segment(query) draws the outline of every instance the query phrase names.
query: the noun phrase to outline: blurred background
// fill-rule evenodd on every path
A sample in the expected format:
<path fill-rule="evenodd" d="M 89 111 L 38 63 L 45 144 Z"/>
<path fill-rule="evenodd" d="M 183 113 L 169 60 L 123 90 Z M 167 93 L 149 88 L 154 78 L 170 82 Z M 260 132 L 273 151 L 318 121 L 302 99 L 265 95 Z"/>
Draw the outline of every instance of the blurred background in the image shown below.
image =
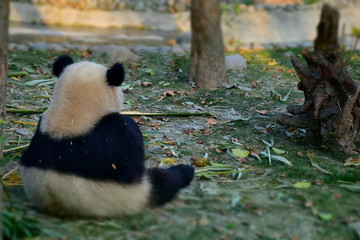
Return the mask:
<path fill-rule="evenodd" d="M 190 50 L 191 35 L 190 30 L 190 8 L 191 0 L 10 0 L 10 50 L 26 50 L 30 49 L 63 51 L 69 49 L 84 50 L 101 45 L 115 44 L 125 46 L 137 53 L 139 49 L 148 51 L 181 52 Z M 221 2 L 222 14 L 222 28 L 224 36 L 224 43 L 227 50 L 232 50 L 240 48 L 248 49 L 300 47 L 311 47 L 316 34 L 316 26 L 319 20 L 321 7 L 325 3 L 329 3 L 339 9 L 341 13 L 340 26 L 342 43 L 351 48 L 355 47 L 355 36 L 360 24 L 360 0 L 225 0 Z"/>

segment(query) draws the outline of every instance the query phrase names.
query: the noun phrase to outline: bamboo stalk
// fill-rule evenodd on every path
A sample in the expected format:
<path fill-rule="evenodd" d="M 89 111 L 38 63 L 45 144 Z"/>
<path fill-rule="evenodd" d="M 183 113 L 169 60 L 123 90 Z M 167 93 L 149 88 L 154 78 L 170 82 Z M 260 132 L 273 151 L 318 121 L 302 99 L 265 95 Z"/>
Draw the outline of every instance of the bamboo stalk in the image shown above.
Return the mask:
<path fill-rule="evenodd" d="M 31 144 L 27 144 L 17 147 L 12 148 L 3 150 L 3 153 L 7 153 L 13 151 L 21 150 L 26 148 Z"/>
<path fill-rule="evenodd" d="M 17 71 L 19 72 L 14 72 L 8 73 L 8 77 L 18 77 L 25 76 L 29 75 L 29 73 L 24 71 Z"/>
<path fill-rule="evenodd" d="M 122 112 L 123 115 L 130 116 L 171 116 L 180 117 L 199 116 L 211 116 L 211 113 L 207 112 L 201 113 L 197 112 L 197 113 L 184 112 L 176 113 L 172 112 L 170 113 L 152 113 L 132 112 Z M 45 112 L 45 110 L 35 110 L 15 109 L 7 109 L 7 113 L 29 114 L 41 114 Z"/>

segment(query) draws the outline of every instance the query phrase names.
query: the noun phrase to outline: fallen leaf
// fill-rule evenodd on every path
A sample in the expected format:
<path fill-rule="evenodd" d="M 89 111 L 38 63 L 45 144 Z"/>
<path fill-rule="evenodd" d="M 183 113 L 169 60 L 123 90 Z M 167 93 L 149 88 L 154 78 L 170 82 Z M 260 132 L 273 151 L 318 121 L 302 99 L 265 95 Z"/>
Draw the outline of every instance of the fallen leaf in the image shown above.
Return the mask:
<path fill-rule="evenodd" d="M 286 153 L 286 151 L 278 148 L 272 147 L 271 149 L 277 154 L 282 154 Z"/>
<path fill-rule="evenodd" d="M 161 126 L 161 124 L 159 123 L 149 123 L 145 125 L 148 125 L 146 126 L 154 127 Z"/>
<path fill-rule="evenodd" d="M 209 162 L 207 158 L 198 158 L 194 160 L 194 165 L 198 167 L 204 167 L 210 164 L 209 163 Z"/>
<path fill-rule="evenodd" d="M 264 115 L 269 111 L 265 110 L 256 110 L 256 112 L 262 115 Z"/>
<path fill-rule="evenodd" d="M 153 84 L 150 82 L 143 82 L 142 81 L 141 86 L 148 87 L 152 86 Z"/>
<path fill-rule="evenodd" d="M 162 94 L 163 97 L 165 97 L 169 96 L 174 97 L 176 95 L 175 91 L 169 90 L 168 91 L 164 91 Z"/>
<path fill-rule="evenodd" d="M 252 81 L 251 83 L 251 87 L 255 88 L 258 87 L 258 83 L 256 81 Z"/>
<path fill-rule="evenodd" d="M 218 124 L 218 122 L 215 118 L 211 117 L 213 118 L 206 119 L 208 120 L 206 121 L 209 125 L 213 125 Z"/>
<path fill-rule="evenodd" d="M 320 171 L 326 174 L 332 175 L 332 173 L 324 169 L 318 165 L 319 164 L 315 162 L 313 158 L 309 157 L 311 162 L 311 165 Z"/>
<path fill-rule="evenodd" d="M 347 189 L 351 191 L 358 192 L 360 192 L 360 184 L 340 184 L 339 186 Z"/>
<path fill-rule="evenodd" d="M 175 45 L 177 43 L 176 39 L 170 39 L 168 42 L 169 45 Z"/>
<path fill-rule="evenodd" d="M 155 74 L 155 70 L 153 69 L 147 69 L 145 72 L 152 76 L 156 75 Z"/>
<path fill-rule="evenodd" d="M 244 149 L 236 148 L 238 149 L 233 149 L 231 150 L 234 155 L 238 157 L 244 158 L 248 156 L 250 153 L 250 151 Z"/>
<path fill-rule="evenodd" d="M 311 187 L 311 182 L 299 182 L 295 183 L 294 185 L 291 185 L 295 188 L 302 189 L 307 189 Z"/>
<path fill-rule="evenodd" d="M 330 213 L 318 213 L 318 217 L 322 220 L 325 221 L 329 221 L 333 219 L 333 215 Z"/>
<path fill-rule="evenodd" d="M 165 158 L 159 162 L 161 162 L 161 163 L 170 165 L 174 165 L 178 164 L 178 161 L 176 159 L 172 158 Z"/>
<path fill-rule="evenodd" d="M 277 64 L 276 60 L 271 60 L 273 61 L 270 61 L 266 64 L 269 66 L 277 65 L 278 63 Z"/>

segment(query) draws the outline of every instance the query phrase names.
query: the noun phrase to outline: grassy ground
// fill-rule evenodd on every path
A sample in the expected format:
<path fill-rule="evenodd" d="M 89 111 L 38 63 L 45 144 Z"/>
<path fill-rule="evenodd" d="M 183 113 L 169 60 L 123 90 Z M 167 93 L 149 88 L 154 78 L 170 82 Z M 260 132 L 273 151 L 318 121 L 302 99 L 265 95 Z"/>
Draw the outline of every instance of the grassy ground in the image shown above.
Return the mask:
<path fill-rule="evenodd" d="M 189 57 L 167 56 L 156 54 L 144 55 L 141 64 L 129 64 L 126 86 L 126 110 L 146 112 L 211 112 L 216 119 L 208 117 L 143 117 L 137 119 L 145 136 L 148 166 L 165 166 L 173 162 L 192 164 L 197 163 L 197 175 L 191 186 L 180 193 L 177 199 L 163 208 L 148 210 L 136 215 L 113 219 L 59 219 L 44 215 L 34 210 L 26 199 L 21 186 L 7 186 L 5 204 L 9 214 L 14 214 L 16 218 L 10 230 L 21 231 L 28 230 L 37 235 L 34 239 L 250 239 L 289 239 L 293 240 L 318 239 L 357 239 L 357 233 L 349 226 L 360 221 L 360 200 L 359 196 L 360 166 L 343 166 L 348 157 L 329 143 L 316 148 L 307 144 L 304 129 L 289 129 L 276 123 L 277 114 L 285 111 L 287 104 L 302 103 L 303 94 L 295 88 L 298 80 L 292 68 L 288 57 L 290 53 L 299 54 L 299 49 L 243 52 L 248 64 L 246 72 L 228 71 L 229 81 L 237 87 L 225 88 L 214 91 L 194 90 L 191 84 L 186 81 L 189 68 Z M 29 75 L 11 78 L 8 88 L 8 108 L 45 109 L 49 105 L 53 84 L 51 72 L 51 63 L 56 55 L 44 52 L 13 52 L 10 56 L 9 73 L 24 71 Z M 28 123 L 37 123 L 39 115 L 8 114 L 5 136 L 8 143 L 6 149 L 22 146 L 28 143 L 36 127 Z M 22 150 L 8 152 L 0 163 L 2 176 L 14 169 Z M 354 80 L 359 80 L 360 67 L 359 52 L 345 54 L 349 71 Z M 203 169 L 211 167 L 208 162 L 225 169 L 222 174 L 204 174 Z M 5 179 L 5 184 L 17 183 L 16 172 Z M 99 56 L 90 60 L 107 64 L 107 56 Z M 72 52 L 74 59 L 81 59 L 81 53 Z M 32 80 L 49 79 L 40 83 Z M 360 154 L 354 151 L 353 159 Z M 26 218 L 37 219 L 35 223 Z M 207 166 L 199 167 L 204 161 Z M 269 152 L 273 157 L 269 162 Z"/>

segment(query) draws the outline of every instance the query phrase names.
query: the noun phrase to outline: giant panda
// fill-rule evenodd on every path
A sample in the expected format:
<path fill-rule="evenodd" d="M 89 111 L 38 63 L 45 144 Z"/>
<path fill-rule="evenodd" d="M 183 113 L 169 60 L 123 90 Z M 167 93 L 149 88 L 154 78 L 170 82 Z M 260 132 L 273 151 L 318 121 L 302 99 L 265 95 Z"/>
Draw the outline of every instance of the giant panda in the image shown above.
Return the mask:
<path fill-rule="evenodd" d="M 117 62 L 110 68 L 88 61 L 74 62 L 70 56 L 64 55 L 56 59 L 53 65 L 53 74 L 59 78 L 55 85 L 51 104 L 41 117 L 36 131 L 27 150 L 23 154 L 20 160 L 20 169 L 25 191 L 34 206 L 51 215 L 75 217 L 106 217 L 119 216 L 136 213 L 147 207 L 155 207 L 163 205 L 173 199 L 179 190 L 189 185 L 194 176 L 194 170 L 192 166 L 184 165 L 173 166 L 167 169 L 157 168 L 145 169 L 143 137 L 141 132 L 134 120 L 119 113 L 123 100 L 123 94 L 119 87 L 123 81 L 125 76 L 123 66 Z"/>

